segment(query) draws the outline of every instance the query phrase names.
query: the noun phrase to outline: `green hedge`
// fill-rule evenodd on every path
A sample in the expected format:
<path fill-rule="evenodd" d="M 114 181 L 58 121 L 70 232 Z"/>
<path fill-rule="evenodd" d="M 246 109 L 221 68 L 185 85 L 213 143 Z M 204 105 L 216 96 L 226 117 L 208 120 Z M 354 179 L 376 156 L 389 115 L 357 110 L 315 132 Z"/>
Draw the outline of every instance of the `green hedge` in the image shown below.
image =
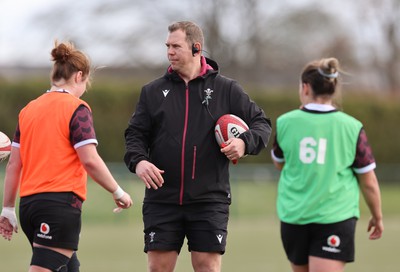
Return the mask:
<path fill-rule="evenodd" d="M 100 143 L 98 149 L 100 154 L 105 160 L 118 162 L 122 161 L 124 152 L 124 131 L 136 104 L 141 87 L 144 82 L 137 82 L 132 81 L 103 82 L 95 83 L 92 87 L 82 98 L 90 104 L 92 108 L 97 136 Z M 400 145 L 396 142 L 400 137 L 400 131 L 397 127 L 400 114 L 400 104 L 399 100 L 370 94 L 351 93 L 344 95 L 342 106 L 344 111 L 352 115 L 363 122 L 377 161 L 381 163 L 399 163 Z M 0 99 L 1 103 L 0 110 L 0 130 L 12 137 L 17 121 L 18 113 L 25 104 L 39 95 L 49 87 L 47 82 L 30 80 L 25 82 L 11 83 L 0 82 Z M 262 107 L 275 125 L 276 118 L 281 114 L 299 106 L 298 93 L 296 89 L 290 90 L 279 90 L 259 89 L 248 90 L 252 98 Z M 270 163 L 269 151 L 271 142 L 267 150 L 258 156 L 250 156 L 243 160 L 243 163 Z"/>

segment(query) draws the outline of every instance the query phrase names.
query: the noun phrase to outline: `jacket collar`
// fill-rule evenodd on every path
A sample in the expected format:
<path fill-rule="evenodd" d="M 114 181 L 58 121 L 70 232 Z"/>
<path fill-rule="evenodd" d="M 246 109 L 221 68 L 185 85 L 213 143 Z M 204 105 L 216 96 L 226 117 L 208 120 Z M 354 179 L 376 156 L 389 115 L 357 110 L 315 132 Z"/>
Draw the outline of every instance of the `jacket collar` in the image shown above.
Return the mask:
<path fill-rule="evenodd" d="M 218 73 L 218 68 L 219 70 L 218 64 L 213 60 L 202 56 L 200 60 L 201 62 L 201 66 L 200 75 L 199 73 L 198 77 L 203 77 L 210 73 Z M 177 73 L 169 66 L 165 75 L 167 77 L 169 77 L 176 80 L 179 79 L 181 79 Z"/>

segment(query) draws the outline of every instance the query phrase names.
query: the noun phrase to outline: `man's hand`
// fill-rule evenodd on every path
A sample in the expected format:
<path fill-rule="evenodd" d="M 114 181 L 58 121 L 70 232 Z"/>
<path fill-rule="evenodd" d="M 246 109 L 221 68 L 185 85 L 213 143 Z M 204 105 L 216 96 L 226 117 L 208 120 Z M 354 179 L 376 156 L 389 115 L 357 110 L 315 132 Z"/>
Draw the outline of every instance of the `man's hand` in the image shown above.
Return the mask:
<path fill-rule="evenodd" d="M 222 144 L 221 147 L 221 152 L 225 154 L 227 158 L 233 162 L 235 164 L 236 164 L 238 159 L 244 156 L 245 148 L 245 144 L 243 140 L 239 138 L 232 138 Z"/>
<path fill-rule="evenodd" d="M 156 190 L 157 189 L 163 185 L 164 181 L 162 175 L 165 171 L 159 169 L 153 164 L 148 161 L 144 160 L 143 160 L 138 163 L 136 167 L 136 171 L 135 171 L 137 175 L 144 183 L 148 189 L 152 188 Z"/>

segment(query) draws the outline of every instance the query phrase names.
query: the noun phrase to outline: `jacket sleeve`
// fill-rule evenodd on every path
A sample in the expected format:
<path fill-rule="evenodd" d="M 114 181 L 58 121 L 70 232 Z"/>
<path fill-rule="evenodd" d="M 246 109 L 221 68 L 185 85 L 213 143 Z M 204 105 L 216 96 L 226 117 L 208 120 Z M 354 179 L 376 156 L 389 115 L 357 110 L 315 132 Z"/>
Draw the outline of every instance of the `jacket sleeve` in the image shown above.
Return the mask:
<path fill-rule="evenodd" d="M 127 129 L 125 131 L 125 150 L 124 160 L 126 165 L 131 172 L 135 173 L 136 166 L 140 161 L 145 160 L 149 160 L 149 156 L 148 152 L 149 148 L 149 144 L 151 125 L 152 124 L 151 119 L 146 103 L 146 93 L 144 88 L 143 88 L 137 105 L 136 110 L 129 121 Z"/>
<path fill-rule="evenodd" d="M 249 130 L 243 133 L 239 136 L 245 143 L 246 147 L 245 154 L 253 155 L 257 155 L 263 149 L 267 147 L 269 140 L 271 135 L 272 129 L 270 118 L 267 118 L 263 110 L 254 102 L 237 82 L 233 81 L 231 88 L 230 103 L 232 108 L 231 112 L 236 115 L 242 118 L 249 126 Z"/>

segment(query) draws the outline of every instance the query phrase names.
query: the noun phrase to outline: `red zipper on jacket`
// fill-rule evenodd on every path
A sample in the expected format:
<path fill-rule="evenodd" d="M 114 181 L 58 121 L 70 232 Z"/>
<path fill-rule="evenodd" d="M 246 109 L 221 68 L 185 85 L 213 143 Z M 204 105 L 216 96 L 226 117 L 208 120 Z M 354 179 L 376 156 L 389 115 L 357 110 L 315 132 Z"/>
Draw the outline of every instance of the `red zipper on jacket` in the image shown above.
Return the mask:
<path fill-rule="evenodd" d="M 189 92 L 188 85 L 186 85 L 186 89 L 185 98 L 186 99 L 185 104 L 185 113 L 184 126 L 182 139 L 181 168 L 181 178 L 180 197 L 179 202 L 181 206 L 183 202 L 184 183 L 185 165 L 184 160 L 185 162 L 185 151 L 186 137 L 188 121 L 189 101 Z"/>
<path fill-rule="evenodd" d="M 196 179 L 195 178 L 196 162 L 197 150 L 197 146 L 194 146 L 193 151 L 193 158 L 192 173 L 192 180 Z"/>

